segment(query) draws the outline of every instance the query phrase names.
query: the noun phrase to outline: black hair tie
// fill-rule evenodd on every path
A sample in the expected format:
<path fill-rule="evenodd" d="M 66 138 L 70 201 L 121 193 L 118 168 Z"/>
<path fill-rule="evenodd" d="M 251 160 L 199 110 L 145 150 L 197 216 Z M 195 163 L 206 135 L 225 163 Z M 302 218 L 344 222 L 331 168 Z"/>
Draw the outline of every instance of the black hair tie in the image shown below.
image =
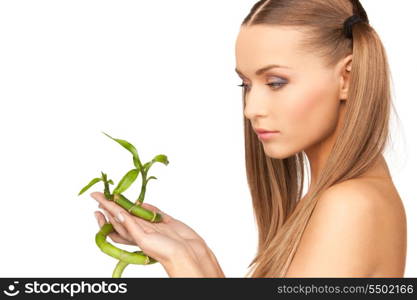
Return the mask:
<path fill-rule="evenodd" d="M 363 21 L 358 15 L 354 14 L 345 20 L 343 27 L 343 29 L 344 33 L 347 38 L 351 39 L 353 38 L 352 31 L 352 26 L 355 24 Z"/>

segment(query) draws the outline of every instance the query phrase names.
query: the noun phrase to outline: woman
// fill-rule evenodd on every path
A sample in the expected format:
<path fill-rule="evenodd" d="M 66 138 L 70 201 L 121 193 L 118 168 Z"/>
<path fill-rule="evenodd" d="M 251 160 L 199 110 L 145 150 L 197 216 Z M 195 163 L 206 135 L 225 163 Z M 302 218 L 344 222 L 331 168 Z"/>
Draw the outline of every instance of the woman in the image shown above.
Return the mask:
<path fill-rule="evenodd" d="M 263 0 L 255 4 L 243 22 L 236 43 L 236 71 L 242 79 L 245 135 L 246 171 L 259 233 L 258 251 L 250 266 L 250 277 L 400 277 L 404 275 L 406 252 L 406 216 L 401 199 L 394 185 L 382 153 L 387 143 L 391 102 L 389 68 L 384 48 L 375 30 L 371 27 L 366 13 L 359 1 L 340 0 Z M 137 245 L 146 253 L 160 262 L 171 277 L 225 277 L 214 255 L 201 237 L 185 224 L 163 212 L 163 223 L 154 224 L 125 213 L 119 224 L 114 217 L 122 210 L 115 203 L 106 200 L 101 193 L 93 193 L 117 231 L 109 235 L 114 242 Z M 304 167 L 307 160 L 312 171 L 307 193 L 303 197 Z M 103 214 L 97 212 L 100 227 L 106 222 Z M 143 204 L 146 208 L 160 210 L 148 204 Z M 273 131 L 267 135 L 261 131 Z"/>

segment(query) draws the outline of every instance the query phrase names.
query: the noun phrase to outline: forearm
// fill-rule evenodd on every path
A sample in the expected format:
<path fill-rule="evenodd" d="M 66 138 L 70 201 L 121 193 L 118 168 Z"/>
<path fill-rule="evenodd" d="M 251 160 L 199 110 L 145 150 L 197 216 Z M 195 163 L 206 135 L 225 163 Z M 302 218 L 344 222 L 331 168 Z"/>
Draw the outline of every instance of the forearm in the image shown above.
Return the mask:
<path fill-rule="evenodd" d="M 217 260 L 213 252 L 206 246 L 204 251 L 200 251 L 197 255 L 191 248 L 187 250 L 182 250 L 171 259 L 163 264 L 165 269 L 170 277 L 199 277 L 220 278 L 225 276 L 219 265 Z"/>
<path fill-rule="evenodd" d="M 201 268 L 201 267 L 193 257 L 187 253 L 180 253 L 168 261 L 163 263 L 163 265 L 169 277 L 198 277 L 200 278 L 205 277 L 204 271 Z"/>
<path fill-rule="evenodd" d="M 225 276 L 214 254 L 208 246 L 205 241 L 201 239 L 201 240 L 194 241 L 191 245 L 190 249 L 195 261 L 199 264 L 202 271 L 205 277 L 213 278 L 220 278 Z"/>
<path fill-rule="evenodd" d="M 213 252 L 207 246 L 207 255 L 203 258 L 202 262 L 203 266 L 203 270 L 205 271 L 206 277 L 224 278 L 225 276 Z"/>

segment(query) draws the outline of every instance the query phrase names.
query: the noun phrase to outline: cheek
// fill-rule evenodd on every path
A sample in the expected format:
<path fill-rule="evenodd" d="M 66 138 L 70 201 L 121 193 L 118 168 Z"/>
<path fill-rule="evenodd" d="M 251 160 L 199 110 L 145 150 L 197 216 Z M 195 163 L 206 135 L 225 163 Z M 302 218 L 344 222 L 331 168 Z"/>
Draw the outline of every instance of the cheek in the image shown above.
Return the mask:
<path fill-rule="evenodd" d="M 316 140 L 322 138 L 330 133 L 334 129 L 336 128 L 338 116 L 338 101 L 336 101 L 336 94 L 327 86 L 327 87 L 298 89 L 298 92 L 291 97 L 287 97 L 288 101 L 286 104 L 285 111 L 287 129 L 291 136 L 291 138 L 301 138 L 304 142 Z"/>

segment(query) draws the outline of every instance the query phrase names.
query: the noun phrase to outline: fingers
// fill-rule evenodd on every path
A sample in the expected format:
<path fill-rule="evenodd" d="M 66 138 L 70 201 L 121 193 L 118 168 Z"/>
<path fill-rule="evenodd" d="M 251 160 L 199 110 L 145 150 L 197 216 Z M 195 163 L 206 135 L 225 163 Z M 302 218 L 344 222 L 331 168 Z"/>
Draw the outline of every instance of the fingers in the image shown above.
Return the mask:
<path fill-rule="evenodd" d="M 118 211 L 119 212 L 122 208 L 118 204 L 105 198 L 104 194 L 100 192 L 94 192 L 89 194 L 92 197 L 100 203 L 107 210 L 114 216 L 116 216 Z M 158 209 L 158 208 L 150 204 L 146 203 L 142 203 L 141 206 L 146 209 L 160 213 L 162 217 L 162 222 L 166 223 L 175 220 L 174 218 Z M 145 221 L 151 223 L 153 222 Z"/>
<path fill-rule="evenodd" d="M 104 211 L 107 217 L 113 226 L 116 232 L 124 239 L 128 241 L 131 241 L 131 238 L 129 234 L 122 224 L 120 224 L 117 219 L 114 218 L 110 213 L 110 212 L 105 209 L 100 205 L 99 207 L 101 207 Z"/>
<path fill-rule="evenodd" d="M 94 213 L 97 220 L 98 224 L 100 228 L 106 223 L 106 220 L 103 214 L 97 211 Z"/>
<path fill-rule="evenodd" d="M 163 212 L 158 208 L 155 206 L 148 203 L 142 203 L 141 206 L 143 207 L 151 210 L 154 211 L 161 213 Z"/>
<path fill-rule="evenodd" d="M 125 238 L 120 236 L 117 232 L 111 232 L 108 236 L 112 241 L 123 244 L 130 245 L 134 244 L 129 238 Z M 108 223 L 102 213 L 98 211 L 94 212 L 95 215 L 99 226 L 101 228 L 104 224 Z M 115 226 L 112 222 L 113 227 L 116 227 Z M 116 230 L 117 231 L 117 229 L 115 228 Z"/>
<path fill-rule="evenodd" d="M 127 229 L 123 225 L 119 224 L 117 218 L 112 217 L 115 216 L 121 211 L 125 212 L 124 208 L 120 207 L 119 205 L 112 201 L 106 199 L 103 193 L 98 192 L 94 192 L 94 193 L 89 194 L 100 203 L 99 206 L 105 211 L 109 212 L 109 218 L 113 225 L 126 239 L 129 234 Z M 158 231 L 154 227 L 152 223 L 142 219 L 138 217 L 135 217 L 129 214 L 133 218 L 135 218 L 137 223 L 144 229 L 146 233 Z M 131 234 L 129 239 L 133 241 Z"/>
<path fill-rule="evenodd" d="M 119 243 L 127 245 L 135 245 L 135 243 L 127 240 L 121 237 L 117 233 L 113 232 L 108 235 L 111 240 L 117 243 Z"/>
<path fill-rule="evenodd" d="M 124 225 L 132 237 L 134 241 L 138 244 L 139 247 L 141 247 L 142 241 L 146 236 L 147 233 L 144 230 L 141 225 L 137 223 L 131 215 L 125 212 L 120 210 L 117 214 L 116 217 L 119 221 L 121 223 Z"/>
<path fill-rule="evenodd" d="M 116 216 L 119 211 L 124 210 L 124 209 L 114 202 L 106 199 L 103 193 L 98 192 L 94 192 L 90 194 L 95 200 L 97 200 L 102 207 L 104 209 L 108 211 L 112 216 Z"/>
<path fill-rule="evenodd" d="M 138 217 L 130 215 L 137 224 L 143 229 L 145 233 L 159 232 L 158 228 L 155 225 L 155 224 L 146 220 L 144 220 Z"/>
<path fill-rule="evenodd" d="M 171 221 L 175 219 L 174 218 L 166 213 L 161 211 L 160 209 L 153 205 L 146 203 L 142 203 L 141 206 L 146 209 L 156 212 L 160 213 L 162 217 L 162 221 L 166 223 Z"/>

